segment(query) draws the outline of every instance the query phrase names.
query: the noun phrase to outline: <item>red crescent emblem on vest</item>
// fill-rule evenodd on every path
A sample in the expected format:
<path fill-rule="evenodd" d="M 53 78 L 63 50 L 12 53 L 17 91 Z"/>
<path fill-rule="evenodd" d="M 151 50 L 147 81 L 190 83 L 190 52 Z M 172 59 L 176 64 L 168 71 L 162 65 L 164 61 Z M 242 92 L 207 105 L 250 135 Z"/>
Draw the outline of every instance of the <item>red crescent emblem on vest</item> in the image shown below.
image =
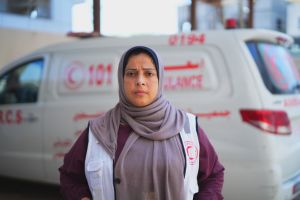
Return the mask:
<path fill-rule="evenodd" d="M 197 159 L 199 155 L 199 151 L 198 149 L 192 141 L 186 141 L 184 147 L 185 145 L 185 149 L 186 155 L 188 159 L 190 165 L 194 165 L 197 160 Z"/>

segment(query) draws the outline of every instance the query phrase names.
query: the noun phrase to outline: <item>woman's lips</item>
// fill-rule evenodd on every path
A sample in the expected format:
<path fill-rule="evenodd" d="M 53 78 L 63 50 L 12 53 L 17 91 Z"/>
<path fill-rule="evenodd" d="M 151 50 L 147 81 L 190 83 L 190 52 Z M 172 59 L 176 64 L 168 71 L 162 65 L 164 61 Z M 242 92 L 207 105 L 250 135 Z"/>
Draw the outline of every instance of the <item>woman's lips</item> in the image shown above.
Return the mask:
<path fill-rule="evenodd" d="M 135 94 L 138 96 L 142 96 L 146 94 L 146 92 L 144 91 L 135 91 Z"/>

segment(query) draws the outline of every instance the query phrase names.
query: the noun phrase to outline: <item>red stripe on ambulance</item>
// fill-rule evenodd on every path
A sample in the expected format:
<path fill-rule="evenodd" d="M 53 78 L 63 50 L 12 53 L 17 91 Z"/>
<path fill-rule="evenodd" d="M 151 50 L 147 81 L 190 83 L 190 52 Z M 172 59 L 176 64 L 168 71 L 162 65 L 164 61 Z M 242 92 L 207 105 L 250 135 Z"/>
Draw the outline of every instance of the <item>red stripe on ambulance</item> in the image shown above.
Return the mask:
<path fill-rule="evenodd" d="M 230 113 L 229 111 L 225 111 L 221 112 L 213 111 L 215 112 L 205 113 L 195 113 L 196 116 L 201 117 L 209 118 L 210 120 L 210 118 L 219 117 L 227 117 L 231 114 Z"/>
<path fill-rule="evenodd" d="M 87 119 L 91 119 L 99 116 L 103 114 L 103 112 L 100 112 L 93 114 L 79 113 L 74 115 L 73 120 L 74 121 L 82 120 Z"/>

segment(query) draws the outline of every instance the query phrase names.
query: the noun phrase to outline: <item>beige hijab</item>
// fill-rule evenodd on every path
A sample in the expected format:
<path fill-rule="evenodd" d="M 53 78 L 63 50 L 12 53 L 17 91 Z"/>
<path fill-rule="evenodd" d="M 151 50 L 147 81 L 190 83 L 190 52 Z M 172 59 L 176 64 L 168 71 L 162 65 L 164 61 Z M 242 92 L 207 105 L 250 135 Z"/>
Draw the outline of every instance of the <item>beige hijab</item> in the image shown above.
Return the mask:
<path fill-rule="evenodd" d="M 90 122 L 90 126 L 93 133 L 114 160 L 117 143 L 117 135 L 121 120 L 126 123 L 131 127 L 133 131 L 126 143 L 115 166 L 115 176 L 121 180 L 120 184 L 116 184 L 116 191 L 117 199 L 140 199 L 170 199 L 174 200 L 183 198 L 183 182 L 184 158 L 180 141 L 178 134 L 183 127 L 186 119 L 186 114 L 172 105 L 163 96 L 163 67 L 155 51 L 147 47 L 141 46 L 137 46 L 130 49 L 124 53 L 120 61 L 118 71 L 119 93 L 119 100 L 118 104 L 104 115 L 95 119 Z M 126 63 L 132 52 L 142 51 L 148 54 L 152 58 L 158 72 L 159 82 L 158 93 L 156 98 L 150 105 L 143 107 L 134 107 L 128 100 L 125 95 L 123 83 L 123 76 Z"/>

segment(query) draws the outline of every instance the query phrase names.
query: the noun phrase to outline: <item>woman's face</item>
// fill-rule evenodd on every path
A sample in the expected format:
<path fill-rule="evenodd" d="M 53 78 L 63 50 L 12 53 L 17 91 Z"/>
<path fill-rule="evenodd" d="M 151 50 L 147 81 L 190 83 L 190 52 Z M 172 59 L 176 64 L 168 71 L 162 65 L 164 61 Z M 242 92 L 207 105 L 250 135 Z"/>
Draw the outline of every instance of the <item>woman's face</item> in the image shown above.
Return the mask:
<path fill-rule="evenodd" d="M 125 68 L 124 79 L 124 86 L 125 94 L 127 98 L 134 106 L 141 107 L 147 106 L 153 102 L 158 92 L 158 78 L 156 69 L 151 57 L 144 53 L 141 53 L 137 55 L 132 55 L 128 60 L 128 62 Z"/>

